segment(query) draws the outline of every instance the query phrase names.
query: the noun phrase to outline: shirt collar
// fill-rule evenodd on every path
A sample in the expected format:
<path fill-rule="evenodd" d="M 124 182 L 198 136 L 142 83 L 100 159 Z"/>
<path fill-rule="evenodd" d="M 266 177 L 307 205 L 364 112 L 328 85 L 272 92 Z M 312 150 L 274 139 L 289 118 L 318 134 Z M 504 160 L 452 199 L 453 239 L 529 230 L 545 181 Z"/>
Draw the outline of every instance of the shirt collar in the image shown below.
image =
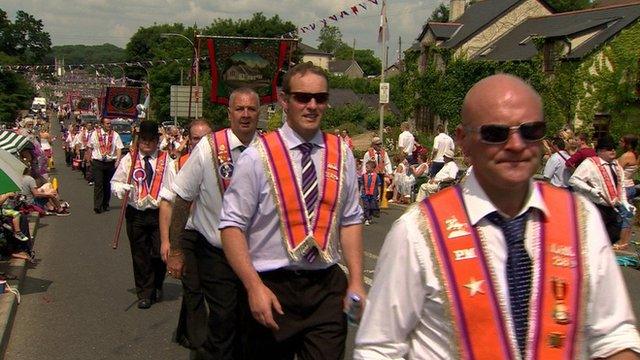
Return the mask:
<path fill-rule="evenodd" d="M 301 144 L 306 143 L 311 143 L 318 147 L 324 148 L 325 144 L 324 143 L 323 133 L 319 130 L 310 141 L 306 141 L 291 128 L 286 121 L 280 129 L 281 136 L 282 136 L 289 149 L 293 149 Z"/>
<path fill-rule="evenodd" d="M 233 150 L 241 146 L 245 146 L 236 135 L 230 128 L 227 128 L 227 134 L 229 141 L 229 145 L 231 149 L 232 150 Z M 253 137 L 250 143 L 249 144 L 253 143 L 255 141 L 257 132 L 255 132 Z"/>
<path fill-rule="evenodd" d="M 151 160 L 158 158 L 158 149 L 151 154 L 149 154 Z M 140 152 L 139 151 L 139 156 L 140 160 L 143 160 L 146 155 Z"/>
<path fill-rule="evenodd" d="M 472 225 L 475 225 L 486 216 L 492 212 L 499 211 L 491 201 L 478 182 L 473 170 L 469 175 L 462 186 L 462 192 L 468 215 Z M 547 217 L 548 211 L 538 187 L 530 179 L 529 188 L 529 194 L 524 206 L 518 213 L 519 216 L 532 207 L 539 210 Z"/>

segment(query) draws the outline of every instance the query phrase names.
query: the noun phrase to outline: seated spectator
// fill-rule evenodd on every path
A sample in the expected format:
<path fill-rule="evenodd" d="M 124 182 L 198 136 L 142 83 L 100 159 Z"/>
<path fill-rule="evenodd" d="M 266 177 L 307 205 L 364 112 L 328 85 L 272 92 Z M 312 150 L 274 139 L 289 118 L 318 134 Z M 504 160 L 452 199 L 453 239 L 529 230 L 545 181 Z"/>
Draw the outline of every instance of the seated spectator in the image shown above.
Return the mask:
<path fill-rule="evenodd" d="M 43 209 L 49 213 L 53 212 L 56 216 L 65 216 L 69 215 L 68 204 L 64 204 L 65 206 L 60 202 L 58 194 L 56 190 L 52 188 L 51 183 L 48 182 L 38 188 L 35 180 L 29 173 L 29 169 L 25 169 L 23 174 L 21 186 L 21 194 L 25 196 L 25 202 L 27 206 L 34 205 Z"/>
<path fill-rule="evenodd" d="M 419 161 L 419 164 L 415 165 L 413 165 L 409 168 L 412 174 L 415 178 L 419 177 L 426 176 L 428 175 L 429 163 L 429 157 L 430 159 L 429 153 L 425 151 L 426 152 L 421 152 L 418 157 Z"/>
<path fill-rule="evenodd" d="M 453 160 L 454 154 L 452 150 L 448 149 L 443 153 L 444 165 L 433 178 L 428 181 L 428 182 L 421 185 L 415 201 L 420 202 L 430 195 L 435 193 L 439 190 L 440 182 L 455 180 L 457 176 L 459 169 L 457 165 Z"/>
<path fill-rule="evenodd" d="M 11 229 L 15 238 L 21 241 L 28 241 L 29 237 L 22 233 L 20 227 L 20 212 L 15 210 L 13 204 L 12 206 L 12 201 L 8 201 L 18 195 L 17 193 L 8 193 L 0 195 L 0 203 L 2 216 L 11 219 Z"/>
<path fill-rule="evenodd" d="M 390 202 L 406 203 L 410 203 L 410 194 L 412 186 L 415 182 L 415 178 L 409 169 L 409 163 L 404 152 L 401 152 L 394 157 L 394 161 L 397 165 L 394 171 L 392 183 L 389 188 L 389 190 L 393 190 L 393 196 Z"/>

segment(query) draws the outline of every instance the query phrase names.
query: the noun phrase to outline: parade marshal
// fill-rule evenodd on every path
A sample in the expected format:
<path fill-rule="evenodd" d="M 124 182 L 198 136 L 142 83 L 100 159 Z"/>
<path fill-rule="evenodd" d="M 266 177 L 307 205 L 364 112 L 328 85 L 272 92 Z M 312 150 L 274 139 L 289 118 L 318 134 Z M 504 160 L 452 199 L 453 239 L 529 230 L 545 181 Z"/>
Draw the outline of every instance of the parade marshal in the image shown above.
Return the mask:
<path fill-rule="evenodd" d="M 166 177 L 167 169 L 170 165 L 170 158 L 167 152 L 158 150 L 159 135 L 157 123 L 150 121 L 144 121 L 140 123 L 137 143 L 137 147 L 123 157 L 111 181 L 111 188 L 117 197 L 122 199 L 128 190 L 127 206 L 125 214 L 127 235 L 129 239 L 133 264 L 136 291 L 138 298 L 138 308 L 147 309 L 155 302 L 161 300 L 166 268 L 160 254 L 159 215 L 158 207 L 160 200 L 159 194 Z M 131 169 L 132 179 L 127 179 Z"/>

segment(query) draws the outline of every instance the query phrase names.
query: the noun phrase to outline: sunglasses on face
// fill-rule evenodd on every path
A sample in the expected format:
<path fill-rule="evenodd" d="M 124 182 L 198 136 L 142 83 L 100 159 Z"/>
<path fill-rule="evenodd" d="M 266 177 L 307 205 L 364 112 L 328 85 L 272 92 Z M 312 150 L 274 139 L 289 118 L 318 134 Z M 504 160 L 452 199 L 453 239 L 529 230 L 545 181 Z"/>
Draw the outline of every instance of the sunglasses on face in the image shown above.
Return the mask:
<path fill-rule="evenodd" d="M 494 124 L 483 125 L 477 128 L 467 128 L 467 130 L 478 133 L 482 142 L 489 144 L 501 144 L 507 142 L 512 131 L 518 131 L 523 141 L 533 142 L 542 140 L 545 136 L 546 128 L 546 122 L 541 121 L 523 123 L 517 126 L 510 126 Z"/>
<path fill-rule="evenodd" d="M 319 104 L 323 104 L 327 102 L 329 98 L 329 93 L 325 92 L 317 93 L 295 92 L 291 92 L 290 94 L 295 101 L 299 103 L 308 104 L 313 98 Z"/>

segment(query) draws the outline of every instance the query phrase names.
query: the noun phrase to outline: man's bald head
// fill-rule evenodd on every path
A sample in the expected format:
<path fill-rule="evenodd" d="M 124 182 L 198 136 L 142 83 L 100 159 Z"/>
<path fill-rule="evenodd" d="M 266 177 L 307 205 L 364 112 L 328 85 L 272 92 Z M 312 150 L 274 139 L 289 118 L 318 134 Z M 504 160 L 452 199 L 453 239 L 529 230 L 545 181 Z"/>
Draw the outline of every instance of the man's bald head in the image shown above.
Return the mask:
<path fill-rule="evenodd" d="M 507 74 L 496 74 L 483 79 L 476 83 L 467 93 L 464 100 L 461 113 L 463 125 L 469 125 L 473 123 L 478 114 L 490 114 L 497 109 L 508 107 L 516 102 L 526 101 L 539 110 L 542 116 L 542 99 L 535 89 L 521 79 L 515 76 Z M 533 120 L 543 120 L 541 119 L 530 119 Z"/>

